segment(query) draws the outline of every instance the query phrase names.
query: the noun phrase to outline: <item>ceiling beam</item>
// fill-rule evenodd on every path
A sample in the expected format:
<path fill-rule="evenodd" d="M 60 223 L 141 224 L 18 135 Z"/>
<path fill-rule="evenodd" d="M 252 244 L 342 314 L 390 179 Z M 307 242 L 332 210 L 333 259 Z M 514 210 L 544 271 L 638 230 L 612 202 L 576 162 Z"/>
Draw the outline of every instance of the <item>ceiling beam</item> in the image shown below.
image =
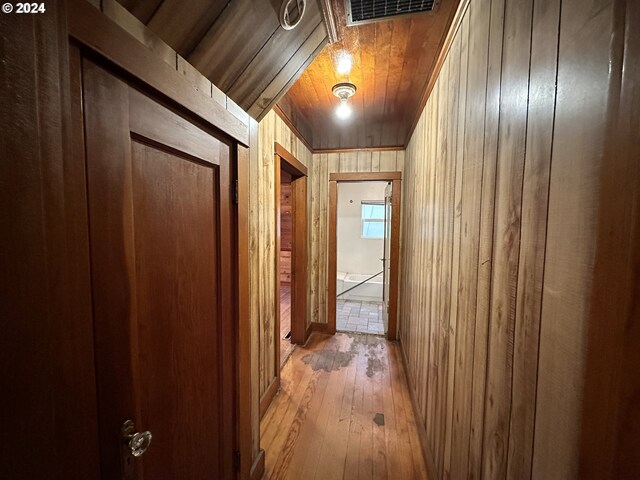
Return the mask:
<path fill-rule="evenodd" d="M 338 24 L 335 13 L 332 3 L 332 0 L 320 0 L 321 7 L 324 21 L 327 29 L 329 44 L 332 44 L 340 40 L 337 25 Z"/>

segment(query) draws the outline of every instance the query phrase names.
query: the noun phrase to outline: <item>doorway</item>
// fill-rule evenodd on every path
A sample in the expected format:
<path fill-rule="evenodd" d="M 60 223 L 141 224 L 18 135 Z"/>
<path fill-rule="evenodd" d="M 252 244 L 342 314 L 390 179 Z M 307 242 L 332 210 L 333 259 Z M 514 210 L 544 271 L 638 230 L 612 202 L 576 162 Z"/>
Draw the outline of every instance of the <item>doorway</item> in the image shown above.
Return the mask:
<path fill-rule="evenodd" d="M 396 340 L 397 314 L 400 200 L 401 172 L 376 172 L 372 173 L 334 173 L 330 175 L 329 188 L 329 264 L 328 287 L 328 333 L 339 331 L 384 335 L 390 340 Z"/>
<path fill-rule="evenodd" d="M 385 251 L 384 240 L 386 231 L 385 210 L 385 191 L 389 182 L 379 181 L 366 181 L 362 182 L 338 182 L 337 207 L 337 240 L 336 261 L 337 265 L 336 294 L 336 330 L 341 332 L 366 333 L 382 335 L 386 333 L 383 303 Z"/>
<path fill-rule="evenodd" d="M 306 343 L 306 327 L 307 247 L 307 168 L 277 142 L 275 146 L 276 194 L 276 301 L 277 305 L 276 320 L 276 334 L 279 341 L 276 345 L 277 371 L 285 364 L 295 345 Z"/>

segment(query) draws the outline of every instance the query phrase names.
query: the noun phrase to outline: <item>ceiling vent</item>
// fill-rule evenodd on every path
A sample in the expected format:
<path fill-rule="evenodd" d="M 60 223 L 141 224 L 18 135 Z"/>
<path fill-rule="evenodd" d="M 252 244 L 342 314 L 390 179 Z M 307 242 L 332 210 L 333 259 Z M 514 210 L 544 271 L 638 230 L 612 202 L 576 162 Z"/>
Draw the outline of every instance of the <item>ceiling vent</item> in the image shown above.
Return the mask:
<path fill-rule="evenodd" d="M 424 12 L 430 12 L 435 10 L 440 2 L 440 0 L 345 0 L 348 25 L 355 25 L 396 18 L 396 17 L 406 15 Z"/>

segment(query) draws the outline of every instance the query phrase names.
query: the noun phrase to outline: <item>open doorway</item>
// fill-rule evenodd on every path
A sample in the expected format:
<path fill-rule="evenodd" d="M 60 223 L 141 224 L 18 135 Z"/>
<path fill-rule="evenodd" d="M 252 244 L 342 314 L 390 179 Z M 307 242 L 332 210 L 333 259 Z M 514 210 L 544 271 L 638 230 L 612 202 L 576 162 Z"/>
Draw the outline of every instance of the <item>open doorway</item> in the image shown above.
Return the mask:
<path fill-rule="evenodd" d="M 307 168 L 277 142 L 275 146 L 276 214 L 276 297 L 277 303 L 276 322 L 276 336 L 279 340 L 275 346 L 278 371 L 286 362 L 293 350 L 295 344 L 300 344 L 306 342 L 306 277 L 307 249 L 306 245 L 307 219 L 306 211 L 307 193 Z"/>
<path fill-rule="evenodd" d="M 292 305 L 291 298 L 292 263 L 293 237 L 293 196 L 292 191 L 293 176 L 281 167 L 280 178 L 280 219 L 279 223 L 280 243 L 279 253 L 280 261 L 279 273 L 280 285 L 279 293 L 280 311 L 280 326 L 279 330 L 280 350 L 280 366 L 284 364 L 295 347 L 291 340 L 291 309 Z"/>
<path fill-rule="evenodd" d="M 338 331 L 384 335 L 391 340 L 396 339 L 398 280 L 400 190 L 401 172 L 376 172 L 372 173 L 334 173 L 329 176 L 329 253 L 328 298 L 328 329 L 331 334 Z"/>
<path fill-rule="evenodd" d="M 387 332 L 383 307 L 385 251 L 385 193 L 389 182 L 379 181 L 364 181 L 362 182 L 342 182 L 338 184 L 337 207 L 337 244 L 336 259 L 337 265 L 336 288 L 336 331 L 366 333 L 382 335 Z"/>

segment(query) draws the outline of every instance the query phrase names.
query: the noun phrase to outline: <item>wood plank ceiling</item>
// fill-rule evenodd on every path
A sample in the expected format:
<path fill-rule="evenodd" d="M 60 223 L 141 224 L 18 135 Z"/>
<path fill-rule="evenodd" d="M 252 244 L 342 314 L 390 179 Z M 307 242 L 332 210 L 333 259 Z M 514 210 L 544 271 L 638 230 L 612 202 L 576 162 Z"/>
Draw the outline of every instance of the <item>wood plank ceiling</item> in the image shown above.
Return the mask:
<path fill-rule="evenodd" d="M 252 116 L 260 120 L 286 91 L 327 42 L 327 32 L 320 7 L 316 0 L 307 1 L 307 9 L 301 22 L 295 29 L 287 31 L 280 26 L 278 16 L 281 0 L 153 0 L 119 0 L 121 4 L 209 79 Z"/>
<path fill-rule="evenodd" d="M 410 132 L 424 105 L 423 96 L 460 0 L 441 0 L 437 11 L 397 17 L 395 19 L 347 27 L 344 0 L 329 0 L 333 9 L 339 41 L 325 47 L 278 103 L 279 109 L 314 149 L 337 149 L 405 146 Z M 334 115 L 339 100 L 332 95 L 332 85 L 347 81 L 357 85 L 357 91 L 350 101 L 354 112 L 348 120 L 340 120 Z M 336 71 L 336 62 L 341 51 L 345 51 L 352 55 L 353 66 L 349 75 L 339 75 Z"/>

